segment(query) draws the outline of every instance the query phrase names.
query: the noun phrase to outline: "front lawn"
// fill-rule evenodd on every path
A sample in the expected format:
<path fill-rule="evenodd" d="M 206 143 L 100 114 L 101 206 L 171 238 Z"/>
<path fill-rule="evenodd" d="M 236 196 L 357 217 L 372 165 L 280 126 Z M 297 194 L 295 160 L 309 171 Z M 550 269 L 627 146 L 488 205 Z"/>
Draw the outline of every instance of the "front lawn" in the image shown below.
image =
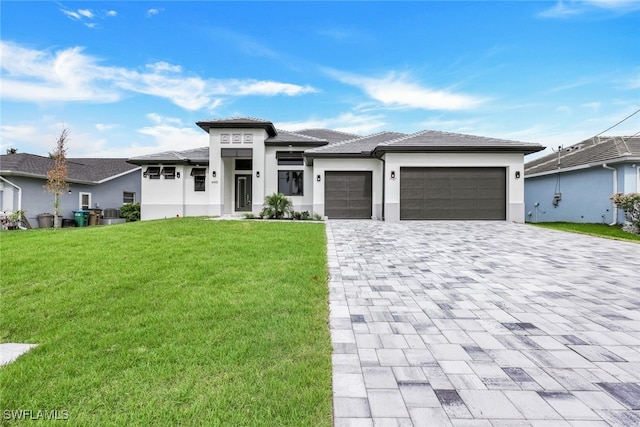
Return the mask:
<path fill-rule="evenodd" d="M 183 218 L 87 228 L 1 232 L 0 338 L 3 342 L 38 343 L 38 347 L 0 370 L 1 410 L 68 411 L 71 425 L 227 425 L 231 426 L 254 425 L 331 426 L 331 347 L 328 328 L 328 296 L 324 225 L 316 223 L 227 221 L 213 221 L 200 218 Z"/>
<path fill-rule="evenodd" d="M 543 223 L 531 223 L 532 225 L 564 231 L 573 232 L 621 240 L 636 241 L 640 241 L 640 235 L 627 232 L 622 230 L 620 226 L 610 226 L 606 224 L 582 223 L 554 222 L 547 222 Z"/>

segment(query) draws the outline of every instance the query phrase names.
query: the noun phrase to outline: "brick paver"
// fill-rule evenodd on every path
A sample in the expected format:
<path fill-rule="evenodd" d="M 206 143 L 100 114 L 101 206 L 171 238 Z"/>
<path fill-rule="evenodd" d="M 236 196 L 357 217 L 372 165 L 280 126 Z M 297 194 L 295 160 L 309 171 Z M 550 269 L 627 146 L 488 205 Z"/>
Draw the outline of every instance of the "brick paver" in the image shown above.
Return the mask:
<path fill-rule="evenodd" d="M 541 229 L 529 225 L 500 222 L 429 222 L 327 221 L 330 280 L 330 323 L 333 347 L 334 421 L 336 426 L 504 426 L 509 425 L 626 426 L 640 425 L 640 248 L 638 244 Z"/>

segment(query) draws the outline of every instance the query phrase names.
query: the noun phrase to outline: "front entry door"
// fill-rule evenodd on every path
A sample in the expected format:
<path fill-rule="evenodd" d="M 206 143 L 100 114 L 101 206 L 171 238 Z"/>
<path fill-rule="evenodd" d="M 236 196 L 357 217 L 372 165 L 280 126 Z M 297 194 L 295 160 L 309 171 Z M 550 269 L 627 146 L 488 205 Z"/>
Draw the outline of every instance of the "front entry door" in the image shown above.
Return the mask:
<path fill-rule="evenodd" d="M 252 204 L 251 200 L 252 192 L 252 175 L 235 175 L 235 211 L 242 212 L 250 212 L 252 209 Z"/>

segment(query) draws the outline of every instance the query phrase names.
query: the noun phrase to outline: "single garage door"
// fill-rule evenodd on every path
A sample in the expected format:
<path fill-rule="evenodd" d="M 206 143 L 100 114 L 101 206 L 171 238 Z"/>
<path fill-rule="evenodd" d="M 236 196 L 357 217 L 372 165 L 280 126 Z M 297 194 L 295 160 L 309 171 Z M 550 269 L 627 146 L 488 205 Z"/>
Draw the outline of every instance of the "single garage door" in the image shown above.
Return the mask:
<path fill-rule="evenodd" d="M 462 167 L 458 168 L 432 167 L 428 168 L 400 168 L 400 218 L 408 220 L 506 220 L 506 172 L 505 168 Z"/>
<path fill-rule="evenodd" d="M 371 219 L 372 215 L 372 173 L 369 171 L 327 171 L 325 174 L 325 215 L 330 218 L 351 219 Z"/>

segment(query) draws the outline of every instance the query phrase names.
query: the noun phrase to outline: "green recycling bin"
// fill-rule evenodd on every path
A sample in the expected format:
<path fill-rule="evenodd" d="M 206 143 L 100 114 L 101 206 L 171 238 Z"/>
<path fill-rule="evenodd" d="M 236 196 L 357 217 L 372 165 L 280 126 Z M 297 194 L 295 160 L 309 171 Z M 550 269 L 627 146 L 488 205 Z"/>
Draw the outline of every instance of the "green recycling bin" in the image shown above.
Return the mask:
<path fill-rule="evenodd" d="M 90 210 L 75 210 L 77 211 L 73 211 L 74 216 L 74 220 L 76 221 L 78 227 L 84 227 L 88 225 L 89 218 L 90 214 Z"/>

